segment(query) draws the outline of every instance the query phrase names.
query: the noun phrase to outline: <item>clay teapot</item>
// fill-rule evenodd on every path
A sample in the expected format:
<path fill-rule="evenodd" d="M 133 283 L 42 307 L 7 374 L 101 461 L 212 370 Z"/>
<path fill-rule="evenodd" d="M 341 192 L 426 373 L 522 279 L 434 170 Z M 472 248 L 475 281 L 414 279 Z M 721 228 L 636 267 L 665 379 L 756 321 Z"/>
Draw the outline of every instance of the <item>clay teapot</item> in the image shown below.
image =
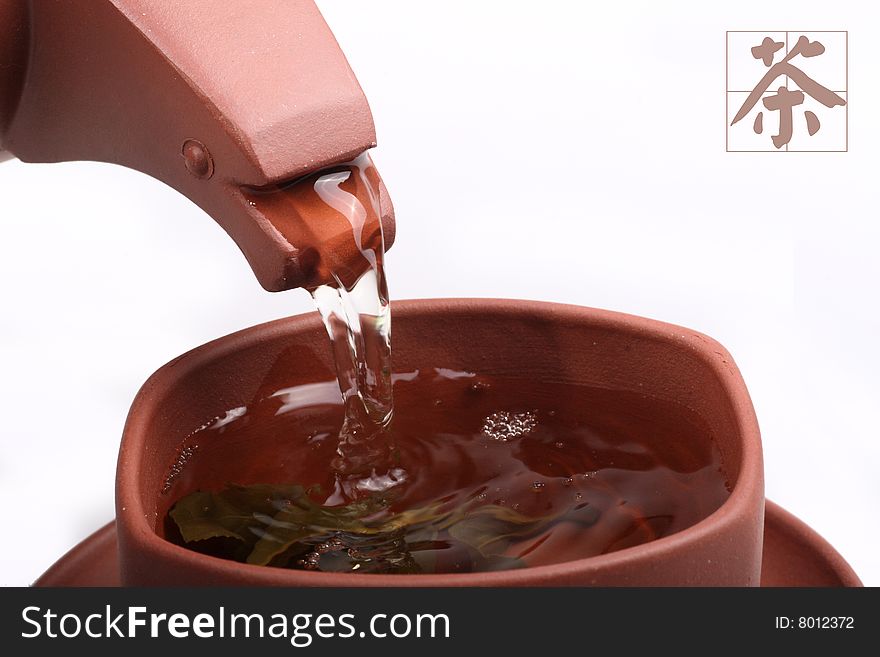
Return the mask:
<path fill-rule="evenodd" d="M 62 2 L 0 1 L 0 160 L 14 156 L 26 162 L 89 160 L 119 164 L 149 174 L 184 194 L 214 218 L 238 244 L 265 290 L 276 291 L 303 286 L 314 263 L 304 263 L 302 244 L 292 240 L 289 222 L 297 222 L 296 236 L 311 232 L 310 242 L 332 241 L 320 221 L 302 225 L 303 217 L 269 217 L 247 199 L 246 190 L 271 188 L 357 156 L 377 143 L 368 102 L 327 24 L 312 0 L 217 0 L 207 3 L 142 0 L 66 0 Z M 380 182 L 380 206 L 387 248 L 394 240 L 393 209 L 385 187 Z"/>

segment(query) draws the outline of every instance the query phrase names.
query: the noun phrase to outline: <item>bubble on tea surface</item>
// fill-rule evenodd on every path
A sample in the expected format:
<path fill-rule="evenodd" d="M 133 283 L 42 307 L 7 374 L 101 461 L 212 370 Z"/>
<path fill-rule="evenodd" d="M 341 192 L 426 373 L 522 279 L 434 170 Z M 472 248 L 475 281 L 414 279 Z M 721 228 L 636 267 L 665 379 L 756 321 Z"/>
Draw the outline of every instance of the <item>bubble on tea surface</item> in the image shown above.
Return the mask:
<path fill-rule="evenodd" d="M 182 473 L 199 445 L 190 445 L 180 450 L 175 461 L 168 470 L 163 484 L 162 493 L 167 494 L 172 488 L 175 481 Z"/>
<path fill-rule="evenodd" d="M 532 411 L 517 413 L 505 411 L 498 411 L 486 417 L 483 422 L 482 431 L 483 435 L 495 441 L 504 442 L 520 438 L 530 433 L 537 425 L 536 413 Z"/>
<path fill-rule="evenodd" d="M 473 393 L 481 393 L 486 391 L 490 389 L 491 385 L 487 382 L 483 381 L 477 381 L 469 385 L 469 391 Z"/>

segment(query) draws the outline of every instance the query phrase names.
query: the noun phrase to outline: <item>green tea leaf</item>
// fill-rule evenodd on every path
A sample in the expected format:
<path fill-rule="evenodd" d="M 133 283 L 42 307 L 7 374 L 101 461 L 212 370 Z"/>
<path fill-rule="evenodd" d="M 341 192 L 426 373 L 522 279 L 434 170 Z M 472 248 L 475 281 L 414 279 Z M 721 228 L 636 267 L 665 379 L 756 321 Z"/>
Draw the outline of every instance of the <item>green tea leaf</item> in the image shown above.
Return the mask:
<path fill-rule="evenodd" d="M 179 500 L 171 510 L 170 515 L 177 525 L 185 541 L 190 542 L 217 537 L 228 537 L 250 543 L 256 539 L 249 530 L 260 523 L 255 518 L 260 514 L 274 516 L 278 505 L 287 499 L 297 499 L 305 494 L 302 486 L 287 486 L 259 485 L 246 487 L 240 486 L 231 486 L 218 493 L 201 491 L 195 492 Z"/>
<path fill-rule="evenodd" d="M 327 541 L 344 539 L 344 547 L 321 553 L 321 569 L 366 572 L 424 572 L 441 554 L 448 554 L 457 568 L 493 570 L 523 567 L 525 563 L 504 553 L 512 544 L 543 532 L 565 515 L 565 519 L 591 524 L 598 515 L 595 510 L 579 511 L 572 518 L 570 509 L 537 518 L 525 516 L 507 507 L 490 505 L 450 510 L 440 503 L 396 513 L 390 510 L 388 501 L 380 496 L 366 498 L 340 507 L 326 507 L 314 501 L 308 493 L 315 489 L 296 485 L 233 485 L 219 492 L 198 491 L 179 500 L 169 512 L 186 544 L 213 539 L 231 539 L 241 544 L 241 549 L 224 549 L 224 556 L 252 564 L 292 567 Z"/>
<path fill-rule="evenodd" d="M 315 536 L 316 532 L 310 525 L 292 520 L 286 520 L 286 513 L 282 511 L 274 518 L 265 523 L 268 527 L 252 530 L 260 537 L 247 558 L 247 563 L 258 565 L 267 565 L 277 556 L 288 551 L 293 545 L 311 536 Z"/>
<path fill-rule="evenodd" d="M 205 492 L 196 492 L 177 503 L 170 513 L 180 530 L 183 539 L 187 542 L 197 541 L 217 537 L 228 537 L 243 541 L 247 540 L 242 534 L 232 529 L 233 522 L 222 522 L 217 519 L 217 515 L 226 516 L 225 512 L 218 512 L 217 505 L 212 494 Z M 239 527 L 244 523 L 239 522 L 235 524 Z"/>
<path fill-rule="evenodd" d="M 446 529 L 453 538 L 473 547 L 485 556 L 501 556 L 513 541 L 524 539 L 539 533 L 556 521 L 559 514 L 536 518 L 525 516 L 509 508 L 495 505 L 485 505 L 451 519 Z"/>

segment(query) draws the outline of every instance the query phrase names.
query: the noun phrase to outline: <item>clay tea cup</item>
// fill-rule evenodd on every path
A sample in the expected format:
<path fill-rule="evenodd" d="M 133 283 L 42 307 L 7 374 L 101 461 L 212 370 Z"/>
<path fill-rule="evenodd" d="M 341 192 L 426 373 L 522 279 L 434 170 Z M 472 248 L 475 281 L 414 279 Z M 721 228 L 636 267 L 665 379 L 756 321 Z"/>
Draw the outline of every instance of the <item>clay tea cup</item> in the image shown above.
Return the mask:
<path fill-rule="evenodd" d="M 272 390 L 334 378 L 326 334 L 316 313 L 256 326 L 206 344 L 166 364 L 147 381 L 135 399 L 124 430 L 117 471 L 117 522 L 121 576 L 124 585 L 401 586 L 554 586 L 565 585 L 632 586 L 758 586 L 761 567 L 764 501 L 762 456 L 759 430 L 747 389 L 730 355 L 714 340 L 687 329 L 647 319 L 601 310 L 538 302 L 466 299 L 394 301 L 394 366 L 403 372 L 439 366 L 539 382 L 543 380 L 632 392 L 684 406 L 702 419 L 717 444 L 730 492 L 718 508 L 690 527 L 651 541 L 596 556 L 509 570 L 448 574 L 365 574 L 291 570 L 229 561 L 190 550 L 165 540 L 163 520 L 172 501 L 163 492 L 169 467 L 177 459 L 182 440 L 197 427 Z"/>

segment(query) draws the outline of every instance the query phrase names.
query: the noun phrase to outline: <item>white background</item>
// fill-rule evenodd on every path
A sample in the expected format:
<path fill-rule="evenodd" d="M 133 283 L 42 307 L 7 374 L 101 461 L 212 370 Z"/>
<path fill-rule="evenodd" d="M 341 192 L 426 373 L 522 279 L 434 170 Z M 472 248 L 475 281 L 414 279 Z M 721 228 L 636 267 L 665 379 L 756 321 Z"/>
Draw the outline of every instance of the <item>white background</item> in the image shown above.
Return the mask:
<path fill-rule="evenodd" d="M 868 2 L 740 2 L 715 10 L 715 4 L 527 2 L 442 2 L 323 0 L 319 3 L 371 101 L 381 144 L 374 155 L 396 205 L 399 237 L 388 258 L 393 298 L 463 296 L 533 298 L 602 307 L 670 321 L 708 333 L 732 351 L 752 394 L 764 436 L 767 494 L 829 538 L 868 584 L 880 585 L 877 512 L 880 505 L 878 418 L 880 226 L 877 210 L 879 23 Z M 72 545 L 112 518 L 116 450 L 128 406 L 141 383 L 160 365 L 196 345 L 252 324 L 311 309 L 304 291 L 263 293 L 231 240 L 190 201 L 142 174 L 103 164 L 26 165 L 14 160 L 0 165 L 0 496 L 5 508 L 0 584 L 28 584 Z M 849 153 L 725 153 L 725 30 L 849 30 Z"/>

